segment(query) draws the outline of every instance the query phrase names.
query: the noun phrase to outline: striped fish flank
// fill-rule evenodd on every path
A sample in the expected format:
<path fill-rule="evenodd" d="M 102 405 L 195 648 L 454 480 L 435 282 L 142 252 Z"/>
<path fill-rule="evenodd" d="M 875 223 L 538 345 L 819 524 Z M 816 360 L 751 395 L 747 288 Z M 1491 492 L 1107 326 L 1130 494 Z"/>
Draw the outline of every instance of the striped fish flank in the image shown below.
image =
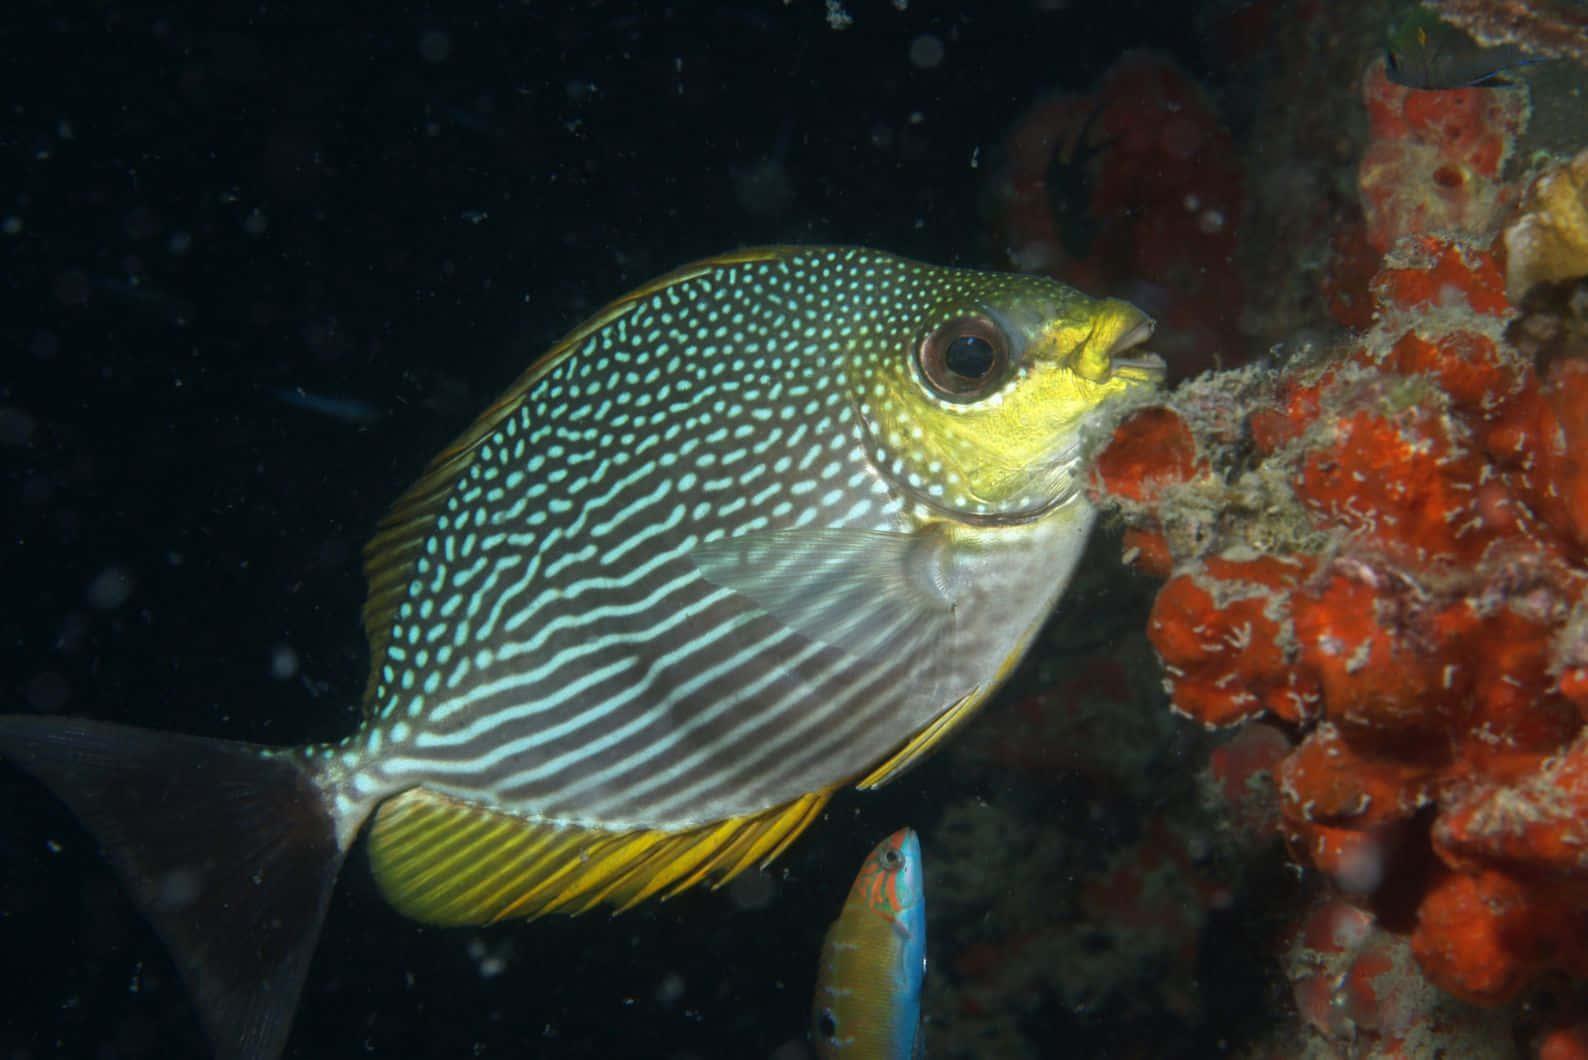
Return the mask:
<path fill-rule="evenodd" d="M 1159 362 L 1138 350 L 1152 324 L 1134 308 L 1037 278 L 938 268 L 855 247 L 778 247 L 739 251 L 674 271 L 612 303 L 557 344 L 438 456 L 382 522 L 365 552 L 371 661 L 363 726 L 336 745 L 270 750 L 65 720 L 0 717 L 0 751 L 53 787 L 94 831 L 177 957 L 221 1056 L 264 1057 L 278 1053 L 339 862 L 367 822 L 376 880 L 397 909 L 422 920 L 451 925 L 634 903 L 766 863 L 808 826 L 837 787 L 889 780 L 963 722 L 1010 671 L 1067 582 L 1093 518 L 1080 489 L 1082 436 L 1102 409 L 1161 378 Z M 217 876 L 180 915 L 161 906 L 162 884 L 195 864 L 249 867 Z M 248 954 L 200 941 L 248 930 L 279 939 Z M 155 800 L 192 818 L 154 828 L 144 819 Z M 222 880 L 280 879 L 241 895 Z"/>

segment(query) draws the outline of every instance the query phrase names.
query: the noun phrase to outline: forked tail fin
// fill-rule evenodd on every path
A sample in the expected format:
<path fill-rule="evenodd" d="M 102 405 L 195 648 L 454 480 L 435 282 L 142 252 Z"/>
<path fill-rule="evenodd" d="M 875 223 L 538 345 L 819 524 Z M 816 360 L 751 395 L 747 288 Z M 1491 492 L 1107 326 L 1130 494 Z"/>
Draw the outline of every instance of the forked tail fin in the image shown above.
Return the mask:
<path fill-rule="evenodd" d="M 37 777 L 71 808 L 98 841 L 142 911 L 171 950 L 219 1060 L 271 1060 L 281 1053 L 342 857 L 332 813 L 321 790 L 294 755 L 270 753 L 252 745 L 163 733 L 78 719 L 0 715 L 0 754 Z"/>

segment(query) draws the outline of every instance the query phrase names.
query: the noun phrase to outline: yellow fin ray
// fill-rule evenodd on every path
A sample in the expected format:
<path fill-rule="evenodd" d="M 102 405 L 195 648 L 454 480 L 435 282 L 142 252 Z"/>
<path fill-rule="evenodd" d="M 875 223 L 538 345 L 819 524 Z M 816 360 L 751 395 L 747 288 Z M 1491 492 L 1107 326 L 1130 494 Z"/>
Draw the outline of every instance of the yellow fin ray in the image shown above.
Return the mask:
<path fill-rule="evenodd" d="M 515 905 L 534 899 L 556 885 L 580 860 L 580 836 L 546 831 L 525 831 L 513 828 L 509 822 L 509 831 L 515 836 L 516 842 L 481 852 L 481 858 L 455 870 L 448 878 L 445 886 L 437 889 L 438 896 L 446 896 L 452 904 L 491 910 L 490 921 L 513 917 Z M 476 871 L 481 864 L 496 864 L 504 867 L 501 872 L 482 874 Z M 562 871 L 548 873 L 544 870 L 547 865 L 563 865 Z"/>
<path fill-rule="evenodd" d="M 818 795 L 808 796 L 802 800 L 804 818 L 790 824 L 781 834 L 771 831 L 762 832 L 741 866 L 732 870 L 729 876 L 719 882 L 724 882 L 753 862 L 764 867 L 779 857 L 810 824 L 814 822 L 824 808 L 830 796 L 830 792 L 823 792 Z"/>
<path fill-rule="evenodd" d="M 809 821 L 800 823 L 784 833 L 747 827 L 740 829 L 734 841 L 719 850 L 708 870 L 715 878 L 712 885 L 714 889 L 720 887 L 753 865 L 769 863 L 783 847 L 806 827 Z M 810 819 L 825 805 L 826 799 L 814 800 L 807 812 Z"/>
<path fill-rule="evenodd" d="M 580 913 L 605 903 L 620 911 L 657 894 L 667 898 L 710 878 L 718 886 L 754 864 L 767 864 L 816 818 L 832 792 L 817 792 L 765 811 L 676 832 L 647 829 L 620 831 L 531 820 L 420 787 L 392 797 L 380 807 L 372 824 L 369 850 L 375 877 L 384 895 L 402 914 L 424 921 L 449 925 L 476 924 L 553 912 Z"/>
<path fill-rule="evenodd" d="M 856 787 L 863 790 L 878 787 L 892 780 L 923 759 L 949 734 L 962 725 L 987 698 L 987 690 L 977 689 L 946 710 L 856 783 Z"/>
<path fill-rule="evenodd" d="M 563 911 L 571 913 L 583 912 L 605 902 L 610 903 L 612 895 L 631 883 L 637 874 L 645 874 L 647 865 L 652 865 L 666 856 L 668 833 L 650 831 L 622 834 L 605 860 L 602 873 L 606 880 L 604 885 L 586 893 L 577 909 L 570 908 Z"/>
<path fill-rule="evenodd" d="M 894 779 L 922 760 L 947 736 L 961 727 L 1010 675 L 1024 655 L 1027 646 L 1042 626 L 1042 617 L 1024 632 L 1013 649 L 1003 660 L 990 682 L 976 688 L 946 710 L 856 783 L 857 789 L 866 790 L 878 787 Z"/>
<path fill-rule="evenodd" d="M 454 831 L 437 841 L 425 854 L 421 862 L 418 850 L 398 847 L 393 869 L 414 873 L 416 883 L 428 885 L 432 879 L 441 880 L 450 878 L 456 867 L 467 864 L 476 856 L 478 850 L 494 848 L 505 839 L 505 831 L 500 822 L 485 819 L 462 822 Z"/>

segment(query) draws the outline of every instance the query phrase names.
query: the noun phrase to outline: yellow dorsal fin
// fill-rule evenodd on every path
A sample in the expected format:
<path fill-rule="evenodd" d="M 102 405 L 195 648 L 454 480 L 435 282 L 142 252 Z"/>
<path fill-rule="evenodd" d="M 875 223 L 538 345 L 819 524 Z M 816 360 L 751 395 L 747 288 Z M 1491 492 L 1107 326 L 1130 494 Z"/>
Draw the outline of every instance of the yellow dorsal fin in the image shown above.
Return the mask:
<path fill-rule="evenodd" d="M 621 832 L 529 820 L 423 788 L 414 788 L 383 802 L 372 825 L 369 849 L 375 876 L 384 895 L 399 911 L 417 920 L 446 925 L 477 924 L 554 912 L 579 913 L 605 903 L 620 911 L 656 894 L 667 898 L 710 877 L 717 887 L 752 865 L 768 863 L 815 819 L 832 792 L 815 793 L 766 811 L 678 832 L 643 830 Z"/>
<path fill-rule="evenodd" d="M 363 551 L 368 592 L 363 614 L 370 649 L 371 673 L 365 692 L 366 707 L 377 680 L 396 610 L 406 592 L 418 554 L 450 490 L 473 459 L 479 444 L 493 433 L 516 408 L 533 385 L 574 353 L 587 339 L 629 313 L 638 303 L 669 287 L 692 280 L 721 267 L 787 257 L 800 248 L 775 246 L 743 249 L 687 265 L 645 284 L 604 307 L 554 345 L 497 398 L 462 434 L 435 456 L 423 474 L 391 507 Z"/>

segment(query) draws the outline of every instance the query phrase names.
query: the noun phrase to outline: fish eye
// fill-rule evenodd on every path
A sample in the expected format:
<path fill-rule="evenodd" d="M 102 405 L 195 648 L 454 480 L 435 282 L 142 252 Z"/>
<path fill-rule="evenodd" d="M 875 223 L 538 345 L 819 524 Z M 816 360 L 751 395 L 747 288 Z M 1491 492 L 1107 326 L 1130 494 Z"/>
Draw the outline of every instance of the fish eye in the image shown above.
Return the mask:
<path fill-rule="evenodd" d="M 898 851 L 890 848 L 884 851 L 881 859 L 885 868 L 896 868 L 901 862 L 902 858 Z"/>
<path fill-rule="evenodd" d="M 831 1009 L 823 1008 L 817 1016 L 817 1034 L 824 1040 L 831 1040 L 837 1037 L 837 1020 Z"/>
<path fill-rule="evenodd" d="M 949 343 L 944 355 L 944 363 L 950 373 L 970 379 L 982 379 L 992 370 L 996 361 L 996 354 L 989 342 L 979 336 L 963 335 Z"/>
<path fill-rule="evenodd" d="M 965 403 L 981 399 L 1003 380 L 1010 358 L 1009 343 L 1002 330 L 989 318 L 977 316 L 955 319 L 937 328 L 922 341 L 918 356 L 919 367 L 924 380 L 938 396 L 950 401 Z"/>

